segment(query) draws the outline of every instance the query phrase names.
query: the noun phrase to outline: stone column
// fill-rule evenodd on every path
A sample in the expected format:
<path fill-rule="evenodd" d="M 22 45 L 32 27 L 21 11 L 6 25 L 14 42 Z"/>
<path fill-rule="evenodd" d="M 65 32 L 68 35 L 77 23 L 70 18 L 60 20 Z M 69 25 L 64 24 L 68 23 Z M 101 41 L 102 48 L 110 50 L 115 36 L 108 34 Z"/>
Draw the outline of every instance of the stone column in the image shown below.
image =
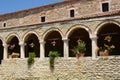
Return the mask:
<path fill-rule="evenodd" d="M 64 38 L 63 40 L 64 46 L 63 44 L 64 48 L 64 57 L 67 58 L 69 57 L 69 42 L 67 41 L 70 41 L 66 38 Z"/>
<path fill-rule="evenodd" d="M 97 55 L 96 51 L 97 45 L 97 36 L 91 36 L 92 44 L 92 59 L 96 59 Z"/>
<path fill-rule="evenodd" d="M 7 59 L 8 51 L 8 46 L 5 42 L 3 45 L 4 49 L 3 59 Z"/>
<path fill-rule="evenodd" d="M 20 58 L 25 58 L 25 46 L 24 42 L 21 42 L 19 43 L 20 47 Z"/>
<path fill-rule="evenodd" d="M 45 52 L 44 49 L 45 51 L 44 47 L 45 43 L 44 41 L 40 41 L 40 58 L 44 58 L 45 56 Z"/>

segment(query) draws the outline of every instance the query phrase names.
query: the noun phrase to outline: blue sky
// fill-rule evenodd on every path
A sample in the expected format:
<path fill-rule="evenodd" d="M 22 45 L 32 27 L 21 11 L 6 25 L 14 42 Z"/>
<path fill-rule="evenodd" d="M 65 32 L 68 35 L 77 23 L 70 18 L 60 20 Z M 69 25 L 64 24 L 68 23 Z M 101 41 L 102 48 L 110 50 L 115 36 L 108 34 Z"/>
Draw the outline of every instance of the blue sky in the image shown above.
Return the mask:
<path fill-rule="evenodd" d="M 49 4 L 63 1 L 64 0 L 1 0 L 0 3 L 0 14 L 10 13 L 11 12 L 15 12 L 21 10 L 32 8 L 39 7 L 40 6 Z"/>

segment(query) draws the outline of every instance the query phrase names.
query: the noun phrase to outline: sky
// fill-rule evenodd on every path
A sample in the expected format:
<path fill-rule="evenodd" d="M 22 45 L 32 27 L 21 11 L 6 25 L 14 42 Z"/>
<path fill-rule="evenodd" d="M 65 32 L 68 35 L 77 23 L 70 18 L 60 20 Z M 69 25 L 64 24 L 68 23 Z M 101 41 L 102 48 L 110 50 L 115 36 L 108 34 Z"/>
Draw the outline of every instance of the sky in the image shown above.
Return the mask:
<path fill-rule="evenodd" d="M 0 14 L 4 14 L 18 11 L 28 9 L 37 7 L 49 4 L 63 1 L 65 0 L 1 0 L 0 3 Z"/>

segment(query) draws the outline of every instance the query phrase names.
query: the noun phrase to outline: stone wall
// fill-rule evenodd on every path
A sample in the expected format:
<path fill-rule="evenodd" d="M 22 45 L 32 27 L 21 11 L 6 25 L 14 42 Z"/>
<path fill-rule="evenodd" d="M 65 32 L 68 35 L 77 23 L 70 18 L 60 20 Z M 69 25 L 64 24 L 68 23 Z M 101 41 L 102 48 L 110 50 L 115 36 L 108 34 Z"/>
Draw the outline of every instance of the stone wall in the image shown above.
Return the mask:
<path fill-rule="evenodd" d="M 0 68 L 0 76 L 1 80 L 120 80 L 120 57 L 118 56 L 112 56 L 103 58 L 100 57 L 94 60 L 91 59 L 91 57 L 87 57 L 79 58 L 79 59 L 72 57 L 74 58 L 57 58 L 55 61 L 55 67 L 53 71 L 50 70 L 49 63 L 49 58 L 40 59 L 38 58 L 35 59 L 35 63 L 29 68 L 28 67 L 26 59 L 11 59 L 3 60 L 1 65 Z"/>
<path fill-rule="evenodd" d="M 34 10 L 24 11 L 22 13 L 16 12 L 18 14 L 12 13 L 14 14 L 9 14 L 5 16 L 2 17 L 1 15 L 0 20 L 0 29 L 4 29 L 14 27 L 18 27 L 28 25 L 40 24 L 41 22 L 41 16 L 46 16 L 46 22 L 58 21 L 60 20 L 71 19 L 69 15 L 69 10 L 71 9 L 75 9 L 75 18 L 81 17 L 92 14 L 102 13 L 101 8 L 101 6 L 102 2 L 106 2 L 106 1 L 110 3 L 110 11 L 119 10 L 120 4 L 119 6 L 120 2 L 119 0 L 78 0 L 80 1 L 75 1 L 74 3 L 74 1 L 70 3 L 63 3 L 65 4 L 51 6 L 47 8 L 38 8 Z M 8 25 L 5 27 L 3 27 L 3 23 L 5 23 Z"/>

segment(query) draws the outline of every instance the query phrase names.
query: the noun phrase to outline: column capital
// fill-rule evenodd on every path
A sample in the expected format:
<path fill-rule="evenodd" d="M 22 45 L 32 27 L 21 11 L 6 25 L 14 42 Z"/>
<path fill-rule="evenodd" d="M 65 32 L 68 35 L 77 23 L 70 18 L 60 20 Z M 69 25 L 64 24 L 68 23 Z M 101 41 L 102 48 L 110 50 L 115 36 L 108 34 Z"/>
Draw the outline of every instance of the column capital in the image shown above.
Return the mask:
<path fill-rule="evenodd" d="M 95 35 L 90 35 L 90 39 L 97 39 L 97 36 Z"/>
<path fill-rule="evenodd" d="M 45 44 L 45 41 L 41 40 L 38 42 L 41 44 Z"/>
<path fill-rule="evenodd" d="M 21 41 L 20 43 L 19 41 L 19 45 L 25 45 L 25 43 Z"/>
<path fill-rule="evenodd" d="M 70 39 L 66 38 L 62 38 L 63 41 L 68 41 Z"/>
<path fill-rule="evenodd" d="M 5 47 L 8 47 L 9 45 L 5 43 L 1 44 Z"/>

